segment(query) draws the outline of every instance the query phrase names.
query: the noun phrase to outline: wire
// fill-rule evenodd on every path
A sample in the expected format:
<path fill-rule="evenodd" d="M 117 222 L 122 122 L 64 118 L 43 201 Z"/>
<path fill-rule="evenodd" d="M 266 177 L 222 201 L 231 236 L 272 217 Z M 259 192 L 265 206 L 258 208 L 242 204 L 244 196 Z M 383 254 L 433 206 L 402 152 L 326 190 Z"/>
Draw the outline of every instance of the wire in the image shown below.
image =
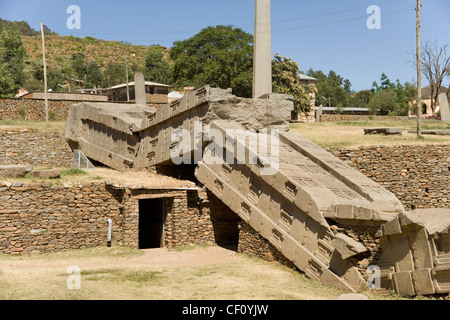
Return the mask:
<path fill-rule="evenodd" d="M 287 31 L 305 29 L 315 27 L 319 27 L 334 24 L 344 23 L 354 21 L 365 19 L 367 19 L 367 15 L 363 16 L 352 18 L 334 21 L 315 24 L 296 27 L 280 29 L 276 30 L 272 30 L 273 33 Z M 397 11 L 384 12 L 383 15 L 397 13 L 401 13 L 410 12 L 411 9 L 415 8 L 415 6 L 405 8 L 396 10 Z"/>
<path fill-rule="evenodd" d="M 302 17 L 283 20 L 273 21 L 272 24 L 273 24 L 296 21 L 316 18 L 345 13 L 362 10 L 367 9 L 367 6 L 362 6 L 364 7 L 359 7 L 351 9 L 344 10 L 332 12 L 310 16 L 306 16 Z M 378 4 L 378 6 L 384 6 L 391 5 L 404 2 L 406 1 L 410 2 L 410 0 L 399 0 L 395 1 L 389 1 Z"/>
<path fill-rule="evenodd" d="M 190 34 L 195 32 L 197 33 L 202 29 L 196 28 L 195 29 L 173 30 L 167 31 L 143 32 L 131 32 L 123 33 L 117 32 L 113 33 L 109 32 L 103 33 L 87 33 L 77 32 L 74 34 L 83 35 L 93 35 L 100 36 L 104 35 L 108 36 L 112 35 L 117 36 L 132 36 L 147 35 L 149 36 L 156 35 L 160 36 L 169 35 Z M 337 11 L 314 15 L 282 20 L 278 20 L 272 21 L 272 25 L 304 20 L 312 19 L 334 15 L 362 10 L 367 9 L 367 5 L 355 8 Z M 410 0 L 391 0 L 377 4 L 380 6 L 385 6 L 397 4 L 399 3 L 410 2 Z M 352 18 L 354 19 L 339 20 L 344 22 L 348 20 L 349 21 L 360 19 L 361 18 Z M 242 27 L 250 28 L 254 25 L 246 25 Z M 337 22 L 332 22 L 330 23 L 325 23 L 322 25 L 333 24 Z"/>

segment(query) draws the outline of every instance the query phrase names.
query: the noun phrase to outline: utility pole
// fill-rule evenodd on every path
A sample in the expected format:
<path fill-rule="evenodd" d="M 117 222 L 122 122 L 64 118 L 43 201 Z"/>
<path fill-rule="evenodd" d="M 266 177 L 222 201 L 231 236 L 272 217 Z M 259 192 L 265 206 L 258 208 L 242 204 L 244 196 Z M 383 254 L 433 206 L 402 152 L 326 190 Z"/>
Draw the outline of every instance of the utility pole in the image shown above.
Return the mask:
<path fill-rule="evenodd" d="M 127 55 L 125 59 L 126 59 L 126 74 L 127 90 L 127 99 L 128 103 L 130 101 L 129 86 L 129 66 L 128 68 L 129 62 L 129 56 Z M 131 58 L 133 58 L 137 55 L 132 53 Z"/>
<path fill-rule="evenodd" d="M 43 22 L 41 22 L 42 45 L 43 47 L 43 55 L 44 75 L 44 88 L 45 108 L 45 112 L 46 122 L 50 121 L 49 120 L 48 111 L 48 103 L 47 90 L 48 92 L 47 85 L 47 69 L 46 64 L 45 45 L 45 40 L 43 26 Z"/>
<path fill-rule="evenodd" d="M 418 137 L 422 136 L 422 125 L 421 121 L 422 109 L 422 79 L 421 56 L 421 42 L 420 38 L 421 18 L 421 0 L 417 0 L 417 9 L 416 7 L 417 17 L 416 29 L 417 37 L 417 116 L 417 135 Z"/>
<path fill-rule="evenodd" d="M 127 89 L 127 102 L 131 101 L 130 100 L 129 89 L 129 78 L 128 63 L 129 63 L 128 56 L 126 58 L 126 79 L 127 87 L 126 85 Z"/>

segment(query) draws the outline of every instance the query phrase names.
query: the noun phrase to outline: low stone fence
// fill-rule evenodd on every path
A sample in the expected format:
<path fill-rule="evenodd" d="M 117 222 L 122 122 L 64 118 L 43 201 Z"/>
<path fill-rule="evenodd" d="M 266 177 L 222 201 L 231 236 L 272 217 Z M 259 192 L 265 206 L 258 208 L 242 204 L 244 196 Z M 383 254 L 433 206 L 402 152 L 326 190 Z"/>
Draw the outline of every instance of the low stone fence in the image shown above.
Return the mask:
<path fill-rule="evenodd" d="M 8 119 L 9 120 L 22 120 L 45 121 L 46 118 L 45 113 L 45 101 L 38 99 L 0 99 L 0 120 Z M 48 106 L 49 120 L 54 121 L 64 121 L 67 119 L 70 106 L 80 102 L 69 100 L 48 100 Z"/>
<path fill-rule="evenodd" d="M 140 248 L 140 234 L 153 231 L 140 229 L 139 223 L 140 215 L 154 215 L 154 208 L 140 209 L 140 201 L 146 199 L 164 199 L 164 222 L 163 245 L 168 248 L 192 245 L 209 245 L 215 243 L 221 244 L 230 241 L 237 241 L 238 231 L 238 221 L 235 215 L 216 198 L 202 189 L 197 190 L 151 189 L 136 189 L 113 185 L 103 182 L 67 185 L 50 183 L 0 183 L 0 254 L 27 254 L 51 252 L 107 245 L 108 219 L 112 219 L 112 244 L 134 248 Z M 200 202 L 201 197 L 204 201 Z"/>
<path fill-rule="evenodd" d="M 39 99 L 26 99 L 17 98 L 13 99 L 0 99 L 0 120 L 21 120 L 44 121 L 46 120 L 45 109 L 45 100 Z M 50 121 L 67 121 L 69 110 L 71 105 L 81 103 L 86 101 L 65 100 L 48 100 L 48 112 Z M 165 103 L 158 101 L 162 99 L 153 98 L 148 104 L 149 107 L 157 108 L 163 106 Z M 90 103 L 102 103 L 98 101 L 87 101 Z M 120 103 L 127 103 L 125 102 L 117 102 Z M 165 97 L 167 101 L 167 96 L 165 96 Z"/>
<path fill-rule="evenodd" d="M 383 116 L 361 115 L 338 114 L 337 114 L 323 114 L 320 119 L 320 122 L 324 123 L 327 122 L 333 122 L 354 121 L 389 121 L 408 120 L 408 116 Z"/>

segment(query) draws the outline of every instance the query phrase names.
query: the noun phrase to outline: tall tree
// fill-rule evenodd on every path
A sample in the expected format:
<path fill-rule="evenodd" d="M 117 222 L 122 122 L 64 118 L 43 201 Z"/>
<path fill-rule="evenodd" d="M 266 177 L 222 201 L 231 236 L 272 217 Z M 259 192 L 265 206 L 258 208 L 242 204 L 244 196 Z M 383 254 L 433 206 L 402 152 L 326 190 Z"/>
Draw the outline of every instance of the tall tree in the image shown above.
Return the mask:
<path fill-rule="evenodd" d="M 0 98 L 9 98 L 13 97 L 16 91 L 16 85 L 6 65 L 4 64 L 0 64 Z"/>
<path fill-rule="evenodd" d="M 88 63 L 85 69 L 86 71 L 86 80 L 85 87 L 92 87 L 99 88 L 101 85 L 103 77 L 103 75 L 99 65 L 94 61 L 90 61 L 92 62 Z"/>
<path fill-rule="evenodd" d="M 23 84 L 24 80 L 24 57 L 26 56 L 26 52 L 23 46 L 19 31 L 15 26 L 6 26 L 0 34 L 0 64 L 5 73 L 6 73 L 5 78 L 9 78 L 12 80 L 13 86 L 3 89 L 4 95 L 13 96 Z M 10 82 L 8 80 L 5 84 Z"/>
<path fill-rule="evenodd" d="M 273 75 L 272 79 L 273 87 L 273 92 L 278 93 L 289 94 L 294 96 L 294 111 L 297 113 L 303 113 L 308 114 L 311 109 L 311 103 L 313 99 L 313 95 L 316 91 L 315 85 L 305 85 L 301 83 L 300 75 L 300 71 L 298 63 L 287 57 L 283 57 L 275 53 L 275 59 L 272 60 L 272 71 Z"/>
<path fill-rule="evenodd" d="M 311 69 L 307 71 L 307 75 L 317 79 L 316 87 L 317 85 L 316 105 L 323 105 L 329 107 L 337 107 L 342 108 L 347 106 L 350 104 L 350 100 L 351 84 L 349 80 L 345 79 L 332 70 L 326 75 L 321 71 L 315 71 Z"/>
<path fill-rule="evenodd" d="M 252 97 L 253 61 L 253 36 L 239 28 L 235 28 L 231 26 L 217 26 L 215 27 L 207 27 L 191 38 L 183 41 L 176 41 L 171 49 L 170 56 L 174 62 L 173 71 L 174 82 L 177 87 L 190 86 L 200 87 L 206 85 L 222 88 L 232 88 L 234 94 L 244 97 Z"/>
<path fill-rule="evenodd" d="M 425 76 L 429 82 L 431 87 L 431 106 L 433 114 L 435 114 L 436 110 L 438 96 L 439 96 L 443 81 L 449 73 L 450 63 L 450 56 L 447 52 L 448 45 L 443 46 L 439 46 L 437 42 L 427 42 L 423 47 L 421 53 L 422 67 L 422 71 Z"/>
<path fill-rule="evenodd" d="M 145 59 L 145 70 L 144 75 L 147 80 L 164 84 L 169 84 L 171 81 L 171 69 L 168 61 L 164 57 L 163 48 L 159 46 L 152 46 L 147 49 L 147 53 Z"/>
<path fill-rule="evenodd" d="M 373 111 L 379 109 L 381 114 L 385 115 L 389 114 L 394 115 L 407 115 L 410 108 L 411 102 L 415 100 L 417 91 L 414 84 L 407 82 L 402 85 L 398 79 L 394 82 L 391 81 L 385 73 L 382 73 L 379 84 L 374 80 L 372 90 L 373 94 L 371 99 L 369 108 Z M 395 104 L 391 101 L 395 95 Z M 382 103 L 378 108 L 375 103 Z"/>
<path fill-rule="evenodd" d="M 105 89 L 106 88 L 120 84 L 126 82 L 126 77 L 125 70 L 126 68 L 124 64 L 116 63 L 111 63 L 106 66 L 106 68 L 103 73 L 103 78 L 102 85 Z"/>
<path fill-rule="evenodd" d="M 381 90 L 375 93 L 374 97 L 369 101 L 368 107 L 372 115 L 373 114 L 387 115 L 397 111 L 400 107 L 397 101 L 397 96 L 395 92 L 391 89 L 384 89 L 386 90 Z"/>
<path fill-rule="evenodd" d="M 86 78 L 87 73 L 87 69 L 86 56 L 82 53 L 73 53 L 71 59 L 71 66 L 77 78 L 77 80 L 83 80 L 83 82 Z"/>
<path fill-rule="evenodd" d="M 374 94 L 372 90 L 362 90 L 353 94 L 352 95 L 350 99 L 350 107 L 355 108 L 366 108 L 367 106 Z"/>

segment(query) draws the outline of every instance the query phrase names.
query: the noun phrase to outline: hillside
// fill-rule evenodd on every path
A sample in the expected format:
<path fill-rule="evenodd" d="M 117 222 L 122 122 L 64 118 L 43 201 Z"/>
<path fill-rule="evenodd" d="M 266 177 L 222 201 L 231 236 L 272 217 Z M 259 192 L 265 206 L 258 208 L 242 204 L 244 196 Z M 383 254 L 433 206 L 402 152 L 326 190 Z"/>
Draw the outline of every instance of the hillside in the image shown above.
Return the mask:
<path fill-rule="evenodd" d="M 130 64 L 136 63 L 138 65 L 143 65 L 145 60 L 145 54 L 148 47 L 142 46 L 136 46 L 114 41 L 106 41 L 88 37 L 82 39 L 71 36 L 46 35 L 46 57 L 48 66 L 54 68 L 59 68 L 63 69 L 70 66 L 72 55 L 82 53 L 86 56 L 86 62 L 95 61 L 101 68 L 105 68 L 109 63 L 125 63 L 127 54 L 130 58 L 133 54 L 137 55 L 130 62 Z M 22 41 L 27 53 L 27 65 L 31 65 L 35 61 L 42 61 L 42 41 L 40 35 L 36 36 L 22 36 Z"/>

